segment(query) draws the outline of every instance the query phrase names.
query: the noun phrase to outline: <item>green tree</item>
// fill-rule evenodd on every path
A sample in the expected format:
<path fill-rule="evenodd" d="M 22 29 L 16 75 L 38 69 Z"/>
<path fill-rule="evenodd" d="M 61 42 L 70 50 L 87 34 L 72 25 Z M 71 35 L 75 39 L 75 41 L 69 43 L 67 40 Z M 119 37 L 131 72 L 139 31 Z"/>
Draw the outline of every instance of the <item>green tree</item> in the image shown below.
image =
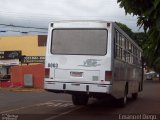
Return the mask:
<path fill-rule="evenodd" d="M 143 46 L 144 52 L 144 56 L 146 61 L 149 66 L 155 68 L 155 70 L 159 72 L 160 73 L 160 52 L 160 0 L 117 0 L 118 3 L 120 3 L 120 7 L 121 7 L 125 9 L 126 14 L 130 14 L 135 15 L 138 17 L 137 20 L 137 25 L 144 28 L 145 31 L 148 37 L 148 38 L 145 42 Z"/>
<path fill-rule="evenodd" d="M 135 32 L 137 33 L 132 33 L 134 34 L 134 38 L 133 38 L 136 43 L 142 48 L 143 48 L 143 46 L 145 43 L 147 39 L 147 35 L 143 32 Z"/>
<path fill-rule="evenodd" d="M 122 23 L 118 22 L 115 23 L 118 25 L 126 34 L 127 32 L 127 36 L 128 35 L 133 39 L 134 38 L 132 30 L 126 25 Z"/>
<path fill-rule="evenodd" d="M 147 37 L 145 33 L 143 32 L 139 32 L 135 33 L 126 25 L 122 23 L 118 22 L 115 23 L 118 25 L 126 34 L 127 32 L 127 36 L 128 34 L 134 41 L 135 42 L 142 48 L 143 43 L 146 41 Z"/>

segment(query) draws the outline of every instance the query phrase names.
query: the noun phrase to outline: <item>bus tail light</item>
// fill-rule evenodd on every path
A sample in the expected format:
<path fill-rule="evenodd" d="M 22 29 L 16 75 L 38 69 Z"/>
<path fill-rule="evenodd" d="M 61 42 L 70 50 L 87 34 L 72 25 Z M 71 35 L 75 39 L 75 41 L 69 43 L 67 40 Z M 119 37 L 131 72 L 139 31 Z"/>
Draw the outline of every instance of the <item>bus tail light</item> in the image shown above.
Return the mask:
<path fill-rule="evenodd" d="M 105 71 L 105 81 L 109 81 L 112 80 L 112 71 Z"/>
<path fill-rule="evenodd" d="M 45 78 L 49 78 L 50 72 L 50 68 L 45 68 Z"/>

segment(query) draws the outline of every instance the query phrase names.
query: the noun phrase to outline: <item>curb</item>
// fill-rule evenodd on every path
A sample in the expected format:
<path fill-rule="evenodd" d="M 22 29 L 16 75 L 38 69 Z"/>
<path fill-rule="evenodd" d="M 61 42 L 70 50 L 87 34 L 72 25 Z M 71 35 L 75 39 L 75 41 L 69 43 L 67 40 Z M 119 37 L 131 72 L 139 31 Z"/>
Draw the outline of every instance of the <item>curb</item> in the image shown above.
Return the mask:
<path fill-rule="evenodd" d="M 44 92 L 44 89 L 40 89 L 30 88 L 1 88 L 0 86 L 0 90 L 5 91 L 18 92 Z"/>

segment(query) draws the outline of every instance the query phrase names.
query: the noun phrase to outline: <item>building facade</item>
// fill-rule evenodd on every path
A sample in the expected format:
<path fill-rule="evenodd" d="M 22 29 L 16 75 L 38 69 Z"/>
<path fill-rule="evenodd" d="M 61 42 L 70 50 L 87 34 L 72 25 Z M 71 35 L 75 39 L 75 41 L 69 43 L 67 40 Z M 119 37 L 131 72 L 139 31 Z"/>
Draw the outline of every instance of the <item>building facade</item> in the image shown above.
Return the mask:
<path fill-rule="evenodd" d="M 10 74 L 10 67 L 13 66 L 29 64 L 42 63 L 44 63 L 45 56 L 45 52 L 46 46 L 47 36 L 45 35 L 35 35 L 33 36 L 1 36 L 0 39 L 0 76 L 2 76 L 6 74 Z"/>

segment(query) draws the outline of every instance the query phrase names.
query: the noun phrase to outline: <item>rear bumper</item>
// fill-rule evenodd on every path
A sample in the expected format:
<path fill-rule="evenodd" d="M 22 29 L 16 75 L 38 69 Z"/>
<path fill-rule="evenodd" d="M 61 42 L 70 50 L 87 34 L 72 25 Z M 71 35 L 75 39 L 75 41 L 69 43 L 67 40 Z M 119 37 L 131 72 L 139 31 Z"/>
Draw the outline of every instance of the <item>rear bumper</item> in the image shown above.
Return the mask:
<path fill-rule="evenodd" d="M 93 83 L 95 84 L 91 83 L 81 83 L 65 82 L 61 82 L 49 81 L 45 81 L 44 85 L 44 89 L 58 93 L 72 93 L 70 94 L 77 92 L 90 93 L 102 93 L 111 94 L 112 86 L 112 84 L 97 84 Z"/>

